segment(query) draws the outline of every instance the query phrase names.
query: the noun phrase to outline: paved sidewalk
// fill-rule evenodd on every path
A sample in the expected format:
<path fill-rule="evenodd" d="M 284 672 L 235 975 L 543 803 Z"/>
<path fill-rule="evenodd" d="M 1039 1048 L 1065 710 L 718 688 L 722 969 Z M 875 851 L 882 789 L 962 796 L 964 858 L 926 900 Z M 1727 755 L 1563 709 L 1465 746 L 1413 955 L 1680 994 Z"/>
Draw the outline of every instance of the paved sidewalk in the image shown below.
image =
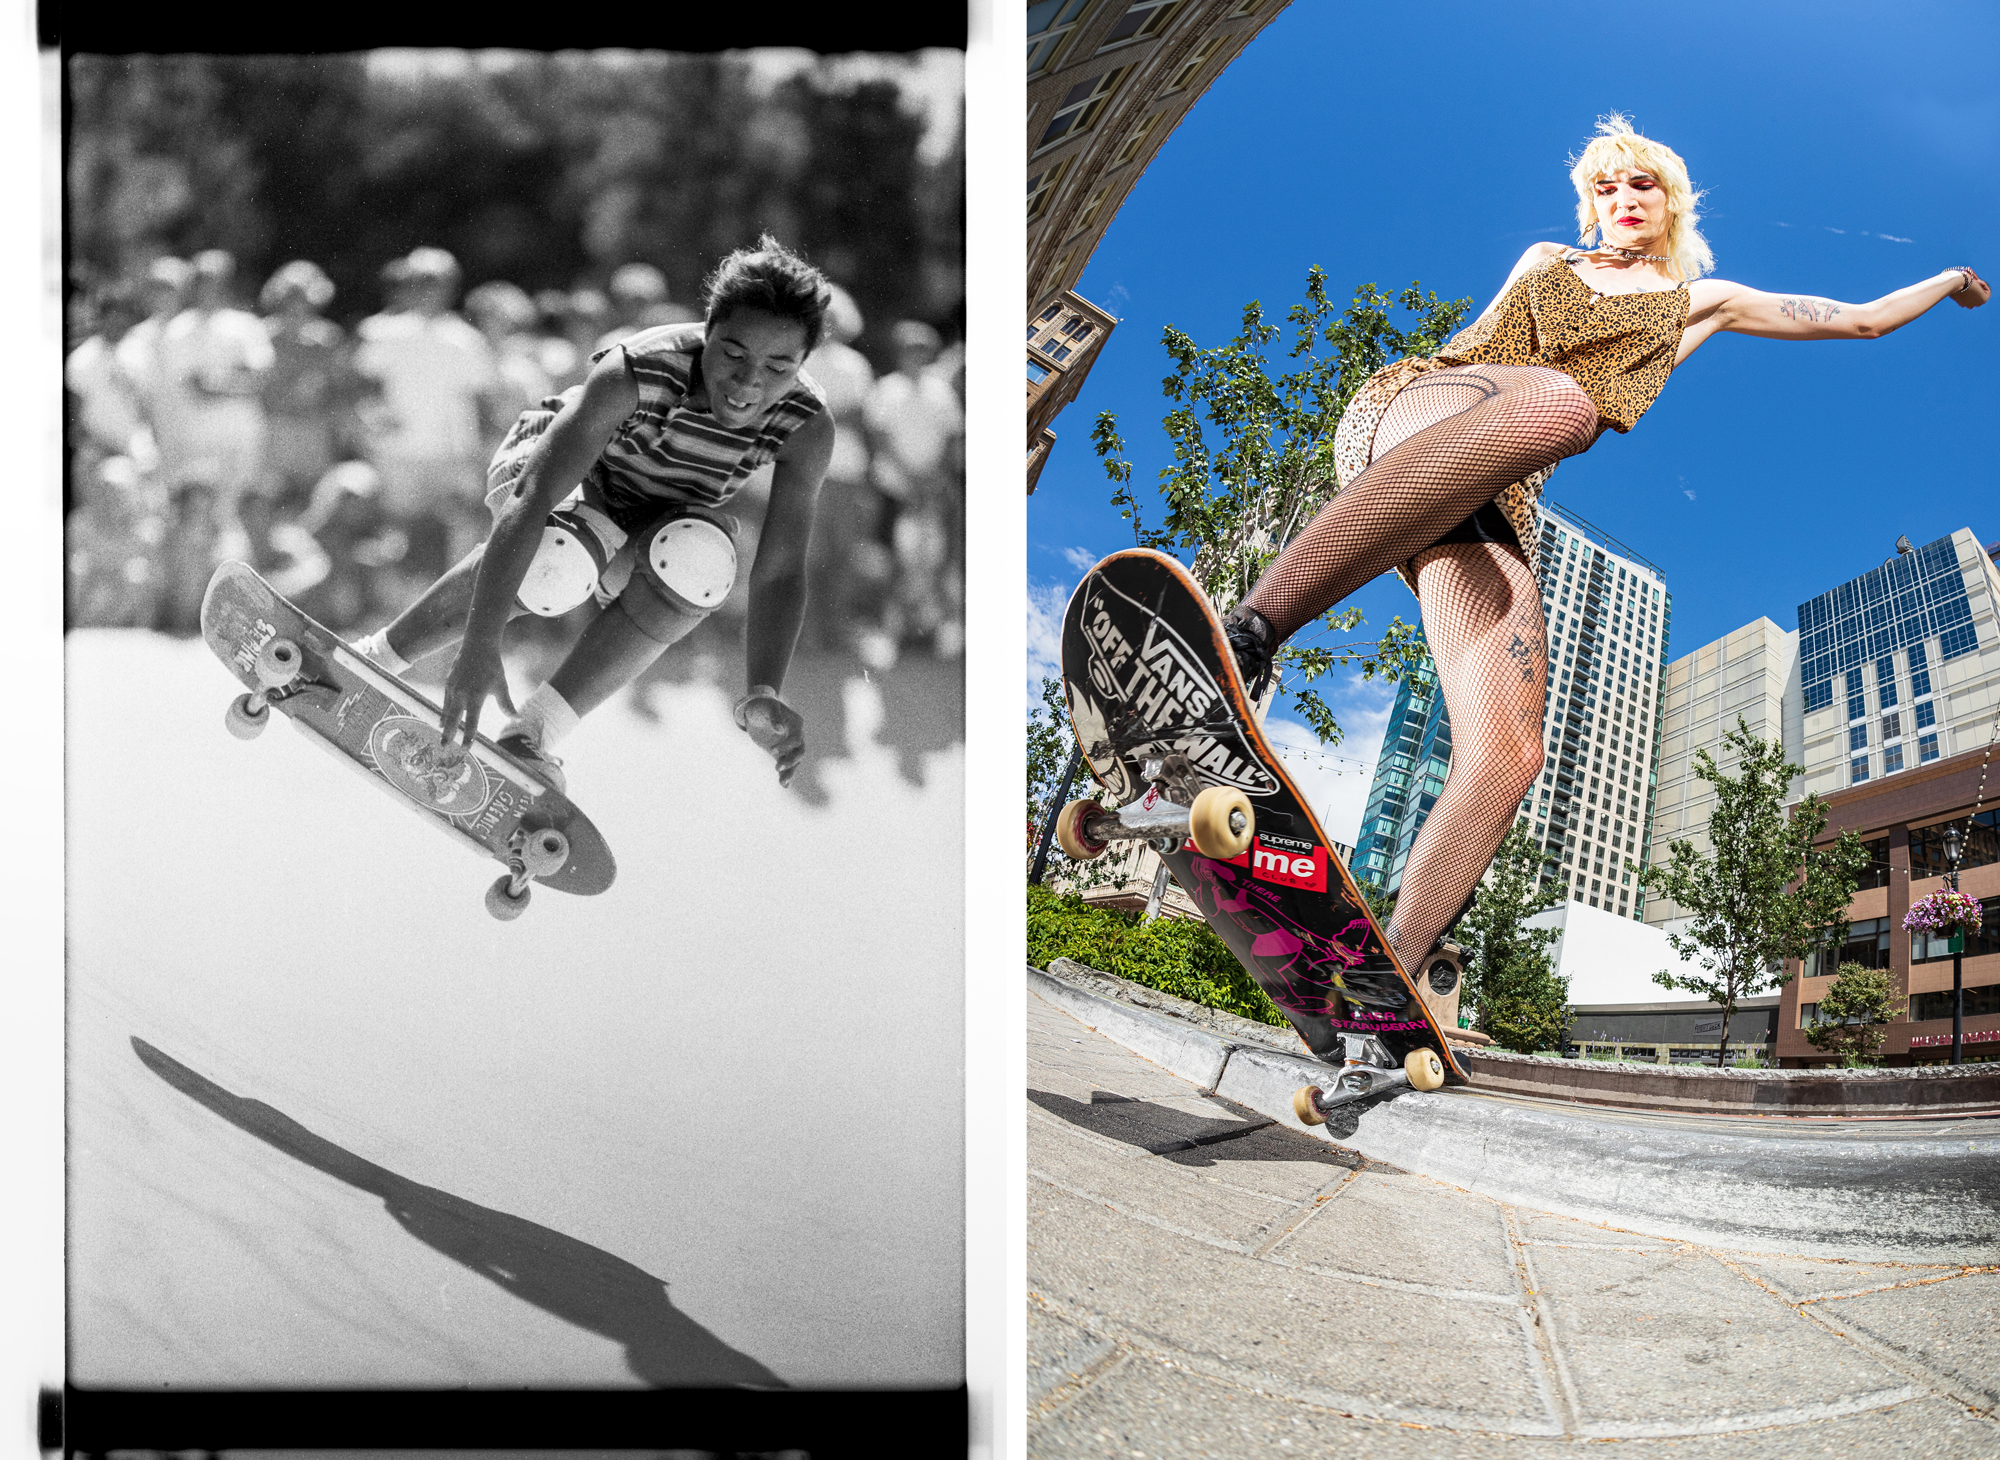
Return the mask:
<path fill-rule="evenodd" d="M 1621 1455 L 2000 1458 L 2000 1270 L 1737 1253 L 1553 1216 L 1418 1177 L 1215 1097 L 1103 1037 L 1033 993 L 1028 994 L 1028 1377 L 1031 1456 L 1221 1457 L 1350 1451 L 1373 1457 L 1537 1457 L 1614 1439 Z"/>

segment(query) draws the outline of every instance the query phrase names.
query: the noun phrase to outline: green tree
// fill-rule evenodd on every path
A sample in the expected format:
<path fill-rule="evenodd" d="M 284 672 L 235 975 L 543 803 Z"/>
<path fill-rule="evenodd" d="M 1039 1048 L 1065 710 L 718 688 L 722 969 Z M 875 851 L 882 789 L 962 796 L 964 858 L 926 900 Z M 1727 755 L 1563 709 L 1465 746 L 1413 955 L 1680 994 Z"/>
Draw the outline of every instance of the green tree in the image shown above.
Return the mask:
<path fill-rule="evenodd" d="M 1717 1066 L 1725 1064 L 1729 1021 L 1738 999 L 1778 988 L 1791 977 L 1784 961 L 1807 957 L 1830 936 L 1835 947 L 1845 939 L 1846 908 L 1869 856 L 1851 830 L 1823 850 L 1813 845 L 1827 825 L 1827 810 L 1816 794 L 1806 796 L 1787 817 L 1783 804 L 1790 785 L 1804 768 L 1787 761 L 1781 742 L 1758 739 L 1740 716 L 1723 741 L 1725 755 L 1737 760 L 1737 774 L 1724 773 L 1708 750 L 1697 751 L 1695 774 L 1714 787 L 1715 799 L 1707 830 L 1713 853 L 1705 858 L 1685 839 L 1671 843 L 1667 864 L 1641 870 L 1641 885 L 1675 902 L 1692 921 L 1686 932 L 1667 935 L 1684 964 L 1699 958 L 1701 972 L 1677 975 L 1663 970 L 1652 977 L 1659 986 L 1698 994 L 1723 1007 Z"/>
<path fill-rule="evenodd" d="M 1885 1024 L 1902 1017 L 1905 1002 L 1895 997 L 1888 970 L 1867 968 L 1855 962 L 1841 964 L 1835 979 L 1818 1004 L 1815 1021 L 1804 1033 L 1815 1049 L 1838 1055 L 1845 1067 L 1872 1066 L 1885 1036 Z"/>
<path fill-rule="evenodd" d="M 1563 1045 L 1569 1030 L 1568 980 L 1553 973 L 1547 949 L 1558 935 L 1555 929 L 1526 928 L 1524 920 L 1563 901 L 1561 887 L 1537 887 L 1544 854 L 1527 830 L 1516 821 L 1503 840 L 1473 905 L 1453 935 L 1468 953 L 1461 1000 L 1477 1008 L 1476 1026 L 1505 1048 L 1524 1054 Z"/>
<path fill-rule="evenodd" d="M 1414 282 L 1397 297 L 1364 284 L 1344 312 L 1326 296 L 1324 272 L 1314 266 L 1307 275 L 1306 300 L 1287 311 L 1292 343 L 1281 361 L 1269 353 L 1286 332 L 1266 321 L 1260 302 L 1246 305 L 1238 334 L 1225 345 L 1205 348 L 1171 325 L 1162 337 L 1173 368 L 1161 387 L 1173 406 L 1162 422 L 1171 444 L 1172 464 L 1159 471 L 1158 487 L 1165 514 L 1158 529 L 1146 526 L 1114 413 L 1101 413 L 1092 438 L 1114 488 L 1112 501 L 1132 524 L 1137 543 L 1182 557 L 1221 613 L 1241 600 L 1284 546 L 1338 490 L 1332 455 L 1336 427 L 1350 399 L 1370 374 L 1398 357 L 1433 354 L 1464 318 L 1471 300 L 1441 301 Z M 1336 666 L 1359 663 L 1364 677 L 1392 679 L 1429 660 L 1415 627 L 1397 617 L 1377 640 L 1289 643 L 1277 657 L 1295 706 L 1324 744 L 1339 744 L 1343 730 L 1310 683 Z M 1358 609 L 1323 614 L 1319 634 L 1347 635 L 1363 623 Z M 1397 304 L 1414 317 L 1411 329 L 1399 328 L 1388 312 Z"/>
<path fill-rule="evenodd" d="M 1027 842 L 1025 870 L 1030 872 L 1041 832 L 1062 788 L 1062 779 L 1075 743 L 1060 679 L 1044 676 L 1041 685 L 1041 704 L 1032 708 L 1027 719 Z M 1116 851 L 1089 863 L 1075 863 L 1051 840 L 1045 879 L 1060 880 L 1067 889 L 1078 890 L 1112 880 L 1113 873 L 1107 864 L 1116 856 Z M 1081 762 L 1066 799 L 1075 800 L 1104 792 L 1093 776 L 1087 762 Z"/>

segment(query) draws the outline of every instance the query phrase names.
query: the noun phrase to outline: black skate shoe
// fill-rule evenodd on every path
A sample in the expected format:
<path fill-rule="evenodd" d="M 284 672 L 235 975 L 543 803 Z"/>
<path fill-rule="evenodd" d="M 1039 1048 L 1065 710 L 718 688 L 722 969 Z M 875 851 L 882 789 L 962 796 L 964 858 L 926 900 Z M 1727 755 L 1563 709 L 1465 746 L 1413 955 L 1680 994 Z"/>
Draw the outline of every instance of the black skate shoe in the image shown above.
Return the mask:
<path fill-rule="evenodd" d="M 566 777 L 561 769 L 562 761 L 546 754 L 524 734 L 516 733 L 501 736 L 494 743 L 539 779 L 560 794 L 566 795 Z"/>
<path fill-rule="evenodd" d="M 1238 669 L 1252 701 L 1262 698 L 1269 685 L 1273 670 L 1273 657 L 1278 644 L 1275 628 L 1263 616 L 1247 606 L 1240 605 L 1231 611 L 1224 624 L 1225 636 L 1236 656 Z"/>

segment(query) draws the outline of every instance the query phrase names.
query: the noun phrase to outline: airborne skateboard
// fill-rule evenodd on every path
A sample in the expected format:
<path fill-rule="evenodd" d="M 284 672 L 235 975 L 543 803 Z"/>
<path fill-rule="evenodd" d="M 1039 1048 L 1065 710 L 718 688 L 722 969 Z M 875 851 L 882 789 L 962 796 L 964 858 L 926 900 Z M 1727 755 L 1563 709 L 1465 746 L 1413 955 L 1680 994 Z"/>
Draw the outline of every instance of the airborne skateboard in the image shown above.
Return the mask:
<path fill-rule="evenodd" d="M 615 879 L 616 865 L 603 837 L 579 809 L 482 735 L 465 747 L 441 745 L 439 707 L 398 678 L 359 655 L 329 630 L 304 614 L 246 564 L 230 561 L 217 568 L 206 591 L 200 617 L 204 641 L 249 691 L 231 704 L 225 720 L 231 733 L 248 740 L 263 731 L 275 706 L 310 739 L 349 762 L 396 799 L 416 808 L 457 840 L 508 868 L 486 895 L 486 907 L 496 918 L 511 919 L 526 909 L 533 882 L 578 895 L 601 894 Z"/>
<path fill-rule="evenodd" d="M 1289 1019 L 1314 1055 L 1341 1068 L 1329 1090 L 1307 1085 L 1294 1099 L 1301 1121 L 1318 1125 L 1331 1107 L 1406 1084 L 1425 1091 L 1466 1079 L 1442 1035 L 1440 1016 L 1455 1018 L 1457 967 L 1448 959 L 1427 971 L 1434 992 L 1451 994 L 1450 1010 L 1428 1006 L 1395 958 L 1352 879 L 1258 726 L 1220 620 L 1182 564 L 1157 552 L 1136 548 L 1111 555 L 1088 572 L 1067 606 L 1060 643 L 1070 718 L 1084 759 L 1118 806 L 1074 800 L 1058 815 L 1057 838 L 1070 857 L 1087 861 L 1118 841 L 1149 840 L 1211 927 Z"/>

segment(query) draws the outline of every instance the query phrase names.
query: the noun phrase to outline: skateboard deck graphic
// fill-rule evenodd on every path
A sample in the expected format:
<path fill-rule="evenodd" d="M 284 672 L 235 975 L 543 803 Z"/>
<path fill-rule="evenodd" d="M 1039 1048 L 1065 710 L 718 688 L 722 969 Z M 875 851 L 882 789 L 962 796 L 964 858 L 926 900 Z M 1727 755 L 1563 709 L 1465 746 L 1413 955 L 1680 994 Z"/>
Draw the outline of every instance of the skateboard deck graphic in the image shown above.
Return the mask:
<path fill-rule="evenodd" d="M 1333 1063 L 1353 1060 L 1358 1040 L 1372 1037 L 1400 1064 L 1418 1050 L 1433 1050 L 1453 1084 L 1466 1079 L 1428 1009 L 1394 957 L 1345 867 L 1258 727 L 1219 618 L 1183 565 L 1157 552 L 1135 548 L 1105 558 L 1086 575 L 1067 607 L 1060 641 L 1070 717 L 1085 761 L 1122 806 L 1112 815 L 1149 828 L 1166 808 L 1191 806 L 1206 787 L 1225 787 L 1247 798 L 1255 833 L 1241 854 L 1226 860 L 1204 855 L 1187 835 L 1176 834 L 1163 859 L 1204 918 L 1297 1029 L 1314 1055 Z"/>
<path fill-rule="evenodd" d="M 522 889 L 528 880 L 571 894 L 592 895 L 606 891 L 616 876 L 615 861 L 602 836 L 582 811 L 481 735 L 464 751 L 440 747 L 438 706 L 403 681 L 352 651 L 339 637 L 300 611 L 246 564 L 229 561 L 215 570 L 200 613 L 203 636 L 210 649 L 252 694 L 239 700 L 229 719 L 239 734 L 255 734 L 245 703 L 261 697 L 264 705 L 281 711 L 310 739 L 350 763 L 392 797 L 418 810 L 463 845 L 510 868 Z M 533 857 L 520 866 L 524 842 L 567 843 L 560 867 L 541 871 Z"/>

